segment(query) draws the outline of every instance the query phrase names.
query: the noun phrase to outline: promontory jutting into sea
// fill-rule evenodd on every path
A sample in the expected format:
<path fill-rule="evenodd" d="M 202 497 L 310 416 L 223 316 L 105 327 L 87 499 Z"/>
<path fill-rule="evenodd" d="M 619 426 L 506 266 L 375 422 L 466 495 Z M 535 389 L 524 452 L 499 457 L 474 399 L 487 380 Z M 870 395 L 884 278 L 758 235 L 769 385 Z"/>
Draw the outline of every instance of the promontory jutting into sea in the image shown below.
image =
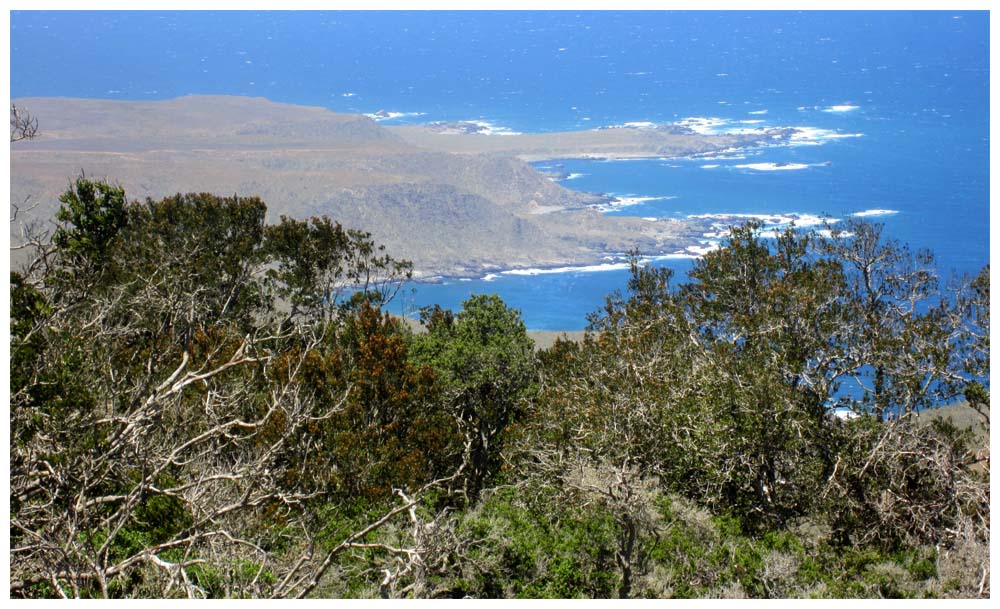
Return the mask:
<path fill-rule="evenodd" d="M 469 293 L 495 292 L 521 311 L 530 329 L 582 329 L 585 318 L 626 276 L 624 256 L 632 247 L 683 273 L 691 258 L 718 245 L 728 226 L 754 216 L 774 231 L 788 225 L 815 227 L 853 217 L 878 218 L 896 239 L 935 251 L 941 275 L 974 271 L 988 260 L 988 19 L 984 14 L 955 12 L 485 13 L 328 13 L 317 15 L 290 12 L 216 16 L 196 13 L 24 13 L 15 20 L 11 38 L 19 63 L 12 95 L 140 101 L 171 100 L 192 94 L 242 96 L 368 116 L 386 131 L 262 127 L 245 140 L 289 149 L 278 158 L 257 161 L 252 154 L 213 173 L 210 164 L 223 161 L 219 151 L 176 152 L 193 165 L 184 171 L 199 188 L 234 186 L 266 197 L 272 214 L 321 209 L 351 225 L 368 230 L 391 251 L 414 260 L 419 278 L 393 305 L 393 312 L 410 314 L 432 302 L 455 308 Z M 65 128 L 75 135 L 52 146 L 116 147 L 100 120 L 110 120 L 131 140 L 132 158 L 157 137 L 144 123 L 125 124 L 110 110 L 65 101 L 45 127 L 50 134 Z M 303 126 L 317 110 L 213 98 L 162 102 L 186 128 L 214 129 L 245 104 L 272 122 L 287 119 Z M 351 140 L 376 162 L 304 167 L 306 141 L 349 150 Z M 421 182 L 419 198 L 456 200 L 453 208 L 399 210 L 393 203 L 405 182 Z M 135 196 L 162 196 L 175 187 L 164 179 L 152 180 L 137 168 L 117 175 Z M 518 166 L 489 166 L 480 153 L 499 151 L 530 163 L 556 190 Z M 254 161 L 269 171 L 286 170 L 296 187 L 281 190 L 260 173 L 234 175 Z M 66 172 L 80 166 L 67 150 L 61 170 L 48 173 L 53 191 L 65 186 Z M 31 194 L 37 179 L 14 174 L 13 197 Z M 585 208 L 604 215 L 605 221 L 568 219 L 565 210 Z M 463 167 L 432 153 L 467 152 Z M 86 140 L 88 124 L 102 144 Z M 139 31 L 146 44 L 131 44 Z"/>

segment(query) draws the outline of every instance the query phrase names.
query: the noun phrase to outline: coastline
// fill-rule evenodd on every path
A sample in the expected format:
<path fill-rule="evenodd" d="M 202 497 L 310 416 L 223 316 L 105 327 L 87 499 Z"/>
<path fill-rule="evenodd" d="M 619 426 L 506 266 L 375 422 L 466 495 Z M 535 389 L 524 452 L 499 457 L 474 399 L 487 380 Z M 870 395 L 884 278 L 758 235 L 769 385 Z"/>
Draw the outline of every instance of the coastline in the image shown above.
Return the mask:
<path fill-rule="evenodd" d="M 652 258 L 695 258 L 716 247 L 734 217 L 648 218 L 607 214 L 653 198 L 596 194 L 566 187 L 573 175 L 552 175 L 527 163 L 568 159 L 613 160 L 710 158 L 769 146 L 789 146 L 857 135 L 806 127 L 748 127 L 741 121 L 697 117 L 667 124 L 637 123 L 580 131 L 518 134 L 480 121 L 404 126 L 383 125 L 369 117 L 235 96 L 186 96 L 170 100 L 133 102 L 89 99 L 37 98 L 19 100 L 47 122 L 43 137 L 11 147 L 11 200 L 29 197 L 46 202 L 35 213 L 41 220 L 52 215 L 67 176 L 83 172 L 119 182 L 133 198 L 156 198 L 173 194 L 179 182 L 192 191 L 226 192 L 259 197 L 268 203 L 269 222 L 281 215 L 300 218 L 326 214 L 356 229 L 367 231 L 397 257 L 414 261 L 416 282 L 434 283 L 452 279 L 479 279 L 506 274 L 541 274 L 622 269 L 626 252 L 636 250 Z M 799 168 L 788 167 L 750 167 L 759 170 Z M 127 127 L 115 117 L 131 116 Z"/>
<path fill-rule="evenodd" d="M 673 124 L 653 126 L 624 126 L 577 131 L 502 135 L 481 133 L 455 132 L 449 128 L 432 125 L 386 126 L 385 129 L 412 145 L 431 150 L 456 154 L 500 154 L 513 156 L 525 162 L 555 161 L 561 159 L 610 160 L 669 159 L 726 153 L 749 148 L 786 143 L 801 135 L 802 131 L 796 128 L 780 127 L 713 132 L 707 129 L 698 130 Z"/>

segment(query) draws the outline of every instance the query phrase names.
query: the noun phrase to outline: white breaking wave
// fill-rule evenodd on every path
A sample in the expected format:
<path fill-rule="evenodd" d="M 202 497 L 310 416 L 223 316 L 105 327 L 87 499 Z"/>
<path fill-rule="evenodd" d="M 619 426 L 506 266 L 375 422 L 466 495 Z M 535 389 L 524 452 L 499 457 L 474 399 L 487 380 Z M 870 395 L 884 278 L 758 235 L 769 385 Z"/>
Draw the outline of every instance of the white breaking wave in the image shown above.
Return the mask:
<path fill-rule="evenodd" d="M 851 216 L 856 217 L 865 217 L 882 216 L 893 215 L 899 213 L 897 210 L 881 209 L 871 209 L 850 214 Z"/>
<path fill-rule="evenodd" d="M 721 132 L 717 129 L 723 126 L 730 122 L 726 119 L 711 117 L 688 117 L 674 123 L 676 125 L 690 129 L 695 132 L 704 135 L 713 135 Z"/>
<path fill-rule="evenodd" d="M 606 255 L 604 259 L 613 261 L 607 263 L 591 265 L 543 268 L 514 269 L 500 272 L 504 275 L 521 276 L 532 276 L 552 274 L 602 272 L 628 270 L 631 266 L 631 262 Z M 672 253 L 646 256 L 640 256 L 639 261 L 644 262 L 680 259 L 698 259 L 710 252 L 721 248 L 721 244 L 713 242 L 704 242 L 699 245 L 692 245 Z"/>
<path fill-rule="evenodd" d="M 513 270 L 502 271 L 502 275 L 532 276 L 547 274 L 554 274 L 574 272 L 597 272 L 621 270 L 630 268 L 630 263 L 626 262 L 619 262 L 594 265 L 547 268 L 512 269 Z"/>
<path fill-rule="evenodd" d="M 476 125 L 479 128 L 476 132 L 485 135 L 521 135 L 521 133 L 512 130 L 508 128 L 496 125 L 487 121 L 477 120 L 470 121 L 462 121 Z"/>
<path fill-rule="evenodd" d="M 771 214 L 723 213 L 711 213 L 707 214 L 694 214 L 686 216 L 693 219 L 730 220 L 744 221 L 749 220 L 760 220 L 767 225 L 780 227 L 794 224 L 798 228 L 817 226 L 836 223 L 839 219 L 823 217 L 817 215 L 805 213 Z M 720 223 L 713 226 L 720 229 L 727 229 L 726 223 Z"/>
<path fill-rule="evenodd" d="M 380 110 L 380 111 L 373 113 L 366 113 L 364 115 L 378 122 L 397 119 L 400 118 L 412 116 L 422 116 L 426 114 L 425 112 L 401 112 Z"/>
<path fill-rule="evenodd" d="M 840 113 L 847 112 L 855 110 L 859 108 L 859 106 L 853 105 L 843 104 L 845 105 L 834 105 L 823 109 L 824 112 L 833 113 Z"/>
<path fill-rule="evenodd" d="M 754 115 L 763 115 L 768 113 L 768 109 L 765 109 L 761 110 L 755 111 L 751 111 L 747 114 Z"/>
<path fill-rule="evenodd" d="M 521 133 L 512 130 L 508 128 L 496 125 L 487 121 L 478 120 L 467 120 L 453 121 L 446 123 L 433 123 L 432 126 L 438 127 L 438 132 L 442 134 L 465 134 L 488 135 L 521 135 Z M 416 114 L 424 114 L 422 113 L 413 113 Z"/>
<path fill-rule="evenodd" d="M 722 240 L 730 235 L 732 225 L 744 220 L 755 219 L 763 221 L 766 226 L 757 233 L 762 238 L 777 238 L 784 229 L 792 225 L 799 228 L 833 224 L 840 220 L 833 218 L 826 218 L 806 213 L 770 214 L 718 213 L 714 214 L 694 214 L 687 217 L 694 219 L 707 219 L 725 221 L 714 223 L 715 232 L 704 232 L 706 239 L 695 245 L 690 245 L 672 253 L 639 257 L 644 262 L 683 259 L 699 259 L 712 252 L 722 248 Z M 558 274 L 602 272 L 628 270 L 632 264 L 621 256 L 603 256 L 606 263 L 587 265 L 540 268 L 512 269 L 488 274 L 482 277 L 482 281 L 490 282 L 498 279 L 500 275 L 509 276 L 532 276 Z M 826 237 L 849 237 L 854 235 L 846 231 L 835 233 L 828 229 L 816 230 L 816 233 Z M 630 199 L 669 199 L 675 197 L 634 197 Z M 643 220 L 658 221 L 662 218 L 647 217 Z"/>
<path fill-rule="evenodd" d="M 774 128 L 760 127 L 747 127 L 742 125 L 763 123 L 763 120 L 744 120 L 736 121 L 729 119 L 714 117 L 688 117 L 672 123 L 675 125 L 686 128 L 702 135 L 743 135 L 764 134 Z"/>
<path fill-rule="evenodd" d="M 827 229 L 816 230 L 816 233 L 824 237 L 829 238 L 842 238 L 853 237 L 854 233 L 847 231 L 839 231 L 835 233 L 831 230 Z"/>
<path fill-rule="evenodd" d="M 595 130 L 618 129 L 654 129 L 660 126 L 656 123 L 651 121 L 631 121 L 623 123 L 599 127 Z"/>
<path fill-rule="evenodd" d="M 718 164 L 705 164 L 700 166 L 701 168 L 706 169 L 712 169 L 720 167 L 720 165 Z"/>
<path fill-rule="evenodd" d="M 685 248 L 687 252 L 689 252 L 693 255 L 699 257 L 703 256 L 706 254 L 721 248 L 721 244 L 717 243 L 709 243 L 709 244 L 697 246 L 689 246 Z"/>
<path fill-rule="evenodd" d="M 773 171 L 796 170 L 806 169 L 812 165 L 807 164 L 797 163 L 751 163 L 749 164 L 741 164 L 735 165 L 736 168 L 745 169 L 749 169 L 757 171 Z"/>
<path fill-rule="evenodd" d="M 756 233 L 760 238 L 771 239 L 778 238 L 787 228 L 810 228 L 820 226 L 827 226 L 837 223 L 838 219 L 819 216 L 807 213 L 763 214 L 735 213 L 688 214 L 688 219 L 700 219 L 715 220 L 710 224 L 713 230 L 703 233 L 705 240 L 701 241 L 701 245 L 689 246 L 682 252 L 677 252 L 674 257 L 700 257 L 722 247 L 722 241 L 730 236 L 734 226 L 749 220 L 760 220 L 763 225 Z M 821 229 L 815 232 L 828 238 L 834 236 L 830 229 Z M 835 236 L 842 237 L 852 236 L 847 232 L 841 232 Z"/>
<path fill-rule="evenodd" d="M 636 197 L 632 196 L 620 197 L 616 196 L 612 201 L 591 206 L 594 209 L 603 213 L 652 201 L 668 200 L 675 199 L 675 196 L 645 197 Z"/>
<path fill-rule="evenodd" d="M 589 175 L 584 173 L 570 173 L 565 175 L 549 176 L 549 179 L 554 182 L 559 182 L 577 179 L 584 176 Z"/>
<path fill-rule="evenodd" d="M 766 135 L 770 133 L 775 145 L 820 145 L 832 140 L 845 138 L 862 137 L 862 133 L 843 133 L 833 130 L 807 126 L 782 127 L 752 126 L 747 125 L 758 125 L 765 121 L 753 120 L 733 120 L 714 117 L 689 117 L 675 122 L 675 125 L 689 129 L 701 135 Z M 789 135 L 786 130 L 792 130 Z"/>
<path fill-rule="evenodd" d="M 841 420 L 850 420 L 858 418 L 862 415 L 846 407 L 838 407 L 828 410 L 829 414 Z"/>
<path fill-rule="evenodd" d="M 718 160 L 739 160 L 747 158 L 745 154 L 738 154 L 744 150 L 736 148 L 732 148 L 704 155 L 699 155 L 692 157 L 682 157 L 689 160 L 694 159 L 705 161 Z"/>
<path fill-rule="evenodd" d="M 795 127 L 795 132 L 789 137 L 791 145 L 818 145 L 830 140 L 848 138 L 861 137 L 865 134 L 857 133 L 841 133 L 833 130 L 811 127 Z"/>

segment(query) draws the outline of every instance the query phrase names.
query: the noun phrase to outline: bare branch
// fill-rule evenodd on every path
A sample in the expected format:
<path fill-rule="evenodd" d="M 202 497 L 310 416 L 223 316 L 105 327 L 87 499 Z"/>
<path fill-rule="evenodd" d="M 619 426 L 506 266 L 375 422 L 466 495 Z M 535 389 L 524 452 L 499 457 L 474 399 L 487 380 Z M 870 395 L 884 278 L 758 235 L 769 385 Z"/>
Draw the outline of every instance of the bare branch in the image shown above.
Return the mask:
<path fill-rule="evenodd" d="M 28 111 L 18 107 L 12 103 L 10 113 L 10 142 L 15 142 L 35 138 L 38 134 L 38 123 L 37 118 L 32 117 Z"/>

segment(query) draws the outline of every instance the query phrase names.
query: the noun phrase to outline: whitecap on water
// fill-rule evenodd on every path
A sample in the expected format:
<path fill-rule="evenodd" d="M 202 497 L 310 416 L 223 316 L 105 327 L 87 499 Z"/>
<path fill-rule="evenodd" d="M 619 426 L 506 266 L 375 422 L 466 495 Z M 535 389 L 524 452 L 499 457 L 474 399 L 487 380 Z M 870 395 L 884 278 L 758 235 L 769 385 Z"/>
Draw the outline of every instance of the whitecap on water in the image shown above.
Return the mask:
<path fill-rule="evenodd" d="M 414 116 L 422 116 L 427 113 L 421 112 L 401 112 L 380 110 L 376 112 L 363 114 L 367 117 L 379 122 Z"/>
<path fill-rule="evenodd" d="M 620 197 L 616 196 L 610 202 L 592 205 L 592 208 L 603 213 L 652 201 L 670 200 L 677 198 L 674 196 L 645 197 L 626 196 Z"/>
<path fill-rule="evenodd" d="M 749 169 L 757 171 L 773 171 L 796 170 L 805 169 L 813 165 L 798 163 L 757 163 L 741 164 L 735 165 L 736 168 L 745 169 Z"/>
<path fill-rule="evenodd" d="M 827 238 L 845 238 L 854 236 L 854 232 L 844 231 L 839 231 L 835 232 L 827 229 L 822 229 L 815 232 L 820 235 Z"/>
<path fill-rule="evenodd" d="M 504 275 L 531 276 L 549 274 L 556 274 L 576 272 L 597 272 L 621 270 L 630 268 L 630 263 L 626 262 L 619 262 L 594 265 L 544 268 L 513 269 L 500 272 Z"/>
<path fill-rule="evenodd" d="M 855 110 L 860 107 L 856 105 L 843 104 L 841 105 L 834 105 L 827 107 L 823 109 L 824 112 L 833 113 L 838 113 L 849 112 Z"/>
<path fill-rule="evenodd" d="M 771 228 L 777 228 L 789 226 L 793 224 L 798 228 L 821 226 L 825 224 L 834 224 L 840 220 L 834 218 L 824 217 L 813 214 L 805 213 L 767 214 L 740 213 L 709 213 L 705 214 L 693 214 L 686 217 L 693 219 L 717 220 L 722 221 L 712 225 L 717 228 L 725 230 L 730 225 L 750 220 L 760 220 L 767 226 Z"/>
<path fill-rule="evenodd" d="M 819 145 L 831 140 L 849 138 L 862 137 L 863 133 L 843 133 L 832 130 L 813 127 L 794 127 L 795 132 L 790 135 L 789 140 L 789 144 L 794 146 L 799 145 Z"/>
<path fill-rule="evenodd" d="M 897 214 L 899 212 L 896 210 L 882 209 L 872 209 L 870 210 L 866 210 L 850 214 L 851 216 L 856 217 L 865 217 L 884 216 Z"/>

